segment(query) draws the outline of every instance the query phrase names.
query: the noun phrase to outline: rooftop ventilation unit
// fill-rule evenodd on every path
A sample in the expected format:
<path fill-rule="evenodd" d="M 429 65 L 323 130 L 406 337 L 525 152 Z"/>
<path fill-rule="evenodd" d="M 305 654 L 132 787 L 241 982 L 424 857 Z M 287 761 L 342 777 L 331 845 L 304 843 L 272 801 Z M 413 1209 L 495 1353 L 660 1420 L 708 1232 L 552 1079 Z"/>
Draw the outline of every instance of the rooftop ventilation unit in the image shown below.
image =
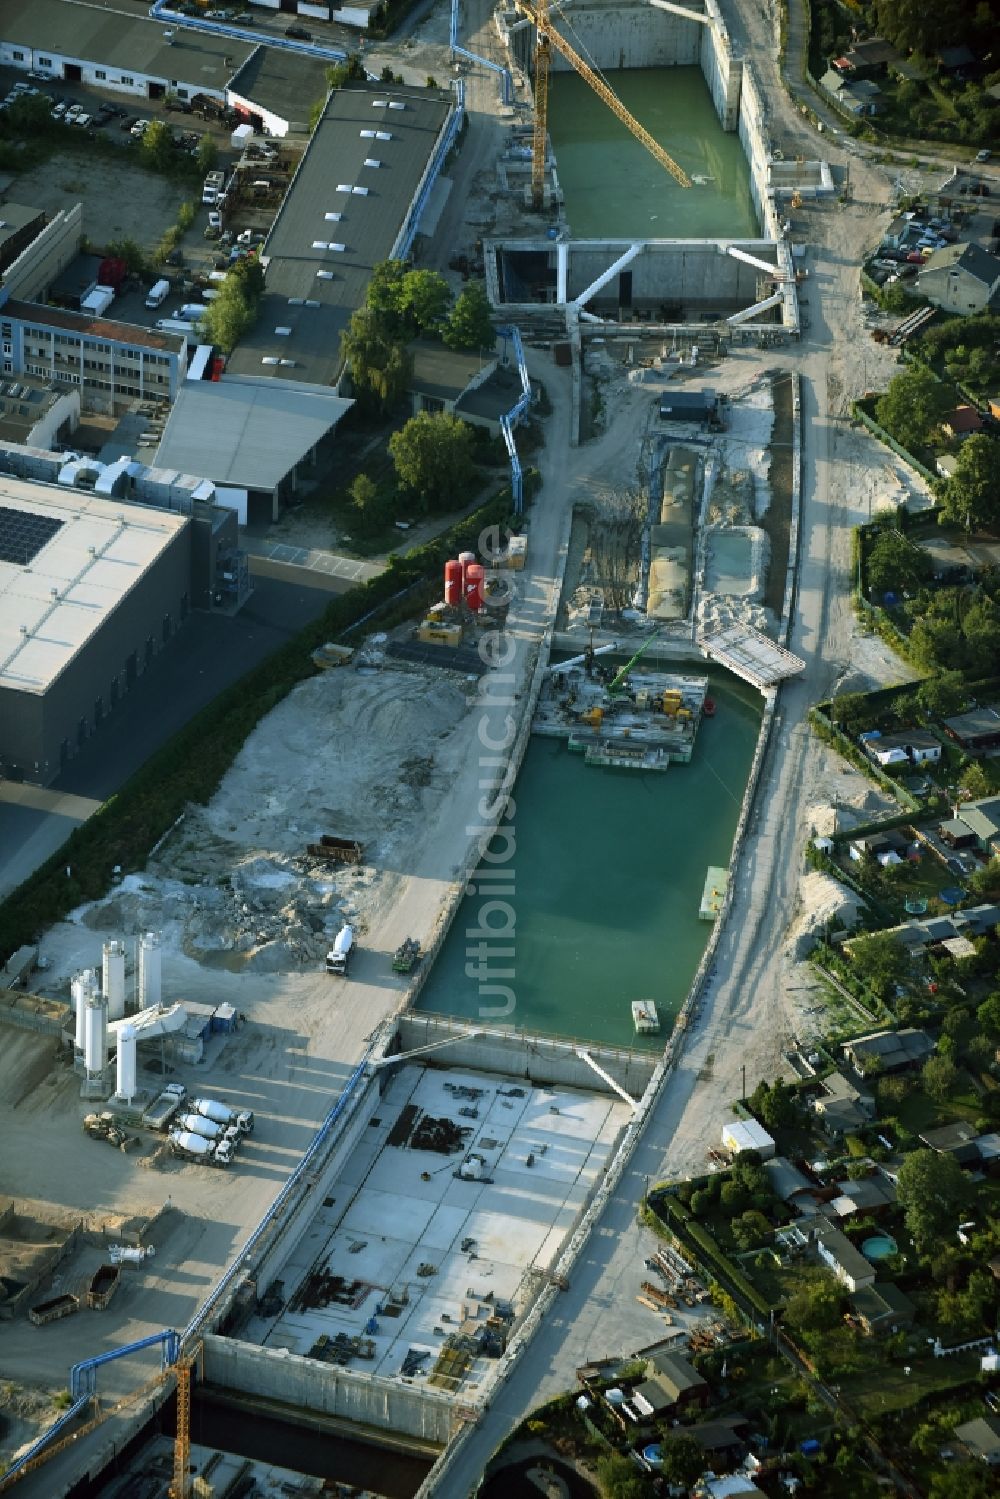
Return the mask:
<path fill-rule="evenodd" d="M 352 195 L 367 196 L 369 193 L 369 188 L 361 186 L 356 186 L 352 188 Z"/>
<path fill-rule="evenodd" d="M 276 336 L 287 337 L 291 335 L 292 329 L 288 326 L 279 325 L 275 327 L 274 331 Z"/>
<path fill-rule="evenodd" d="M 386 99 L 376 99 L 372 101 L 372 108 L 384 108 L 389 107 L 389 101 Z"/>
<path fill-rule="evenodd" d="M 320 270 L 316 273 L 317 279 L 332 281 L 335 277 L 333 272 L 325 270 Z"/>
<path fill-rule="evenodd" d="M 328 248 L 328 242 L 321 240 L 314 240 L 311 247 L 315 250 L 324 250 Z"/>
<path fill-rule="evenodd" d="M 376 131 L 372 129 L 362 129 L 360 132 L 360 138 L 365 139 L 376 139 Z"/>
<path fill-rule="evenodd" d="M 295 367 L 296 361 L 291 359 L 281 359 L 280 362 L 281 367 Z"/>
<path fill-rule="evenodd" d="M 315 299 L 305 299 L 304 305 L 308 308 L 319 308 L 321 305 L 320 301 Z"/>
<path fill-rule="evenodd" d="M 264 366 L 277 366 L 280 364 L 280 360 L 276 357 L 272 356 L 263 356 L 260 363 Z"/>
<path fill-rule="evenodd" d="M 393 138 L 391 132 L 381 131 L 375 131 L 375 138 L 380 141 L 389 141 Z"/>
<path fill-rule="evenodd" d="M 339 192 L 350 193 L 351 191 L 351 184 L 343 183 L 339 183 L 336 190 Z"/>
<path fill-rule="evenodd" d="M 368 168 L 378 168 L 382 165 L 380 159 L 369 158 L 364 159 L 364 166 Z"/>
<path fill-rule="evenodd" d="M 346 250 L 346 244 L 342 243 L 337 243 L 331 242 L 328 247 L 331 252 L 344 253 Z"/>
<path fill-rule="evenodd" d="M 404 101 L 390 100 L 388 104 L 389 109 L 398 111 L 405 110 L 407 106 Z"/>
<path fill-rule="evenodd" d="M 298 297 L 291 297 L 287 299 L 287 304 L 290 306 L 302 306 L 305 299 Z"/>
<path fill-rule="evenodd" d="M 329 211 L 324 214 L 325 221 L 330 222 L 340 222 L 343 217 L 342 213 L 337 211 Z"/>

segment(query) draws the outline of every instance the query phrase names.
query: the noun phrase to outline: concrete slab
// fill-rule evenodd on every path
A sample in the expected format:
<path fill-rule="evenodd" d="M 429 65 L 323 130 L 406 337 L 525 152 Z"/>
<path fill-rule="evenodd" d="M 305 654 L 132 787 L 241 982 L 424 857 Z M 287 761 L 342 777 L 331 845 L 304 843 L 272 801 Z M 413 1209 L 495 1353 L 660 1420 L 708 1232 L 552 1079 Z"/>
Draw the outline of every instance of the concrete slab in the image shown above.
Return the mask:
<path fill-rule="evenodd" d="M 373 1289 L 354 1306 L 339 1304 L 287 1312 L 269 1327 L 255 1320 L 246 1331 L 268 1345 L 307 1353 L 321 1335 L 361 1335 L 375 1317 L 374 1358 L 354 1361 L 357 1369 L 397 1378 L 408 1350 L 419 1347 L 433 1354 L 414 1378 L 427 1379 L 448 1334 L 456 1332 L 472 1297 L 527 1305 L 539 1271 L 550 1270 L 631 1111 L 605 1095 L 530 1087 L 512 1079 L 408 1064 L 393 1073 L 375 1119 L 331 1191 L 332 1203 L 318 1210 L 282 1273 L 289 1295 L 315 1267 L 350 1281 L 367 1282 Z M 387 1143 L 406 1106 L 428 1115 L 471 1129 L 462 1152 L 447 1155 Z M 473 1357 L 462 1386 L 473 1389 L 485 1375 L 489 1359 Z M 389 1291 L 407 1298 L 396 1317 L 378 1311 Z M 474 1152 L 483 1180 L 465 1180 L 456 1174 Z"/>

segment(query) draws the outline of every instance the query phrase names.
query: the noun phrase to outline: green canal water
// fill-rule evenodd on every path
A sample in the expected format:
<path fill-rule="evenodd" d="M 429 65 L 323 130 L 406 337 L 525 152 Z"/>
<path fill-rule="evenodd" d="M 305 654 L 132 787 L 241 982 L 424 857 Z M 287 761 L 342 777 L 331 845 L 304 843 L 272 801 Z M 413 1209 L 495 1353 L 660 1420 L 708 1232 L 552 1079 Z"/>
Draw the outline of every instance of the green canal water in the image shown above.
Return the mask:
<path fill-rule="evenodd" d="M 569 223 L 575 237 L 713 238 L 718 237 L 756 237 L 760 231 L 750 191 L 749 167 L 737 134 L 723 132 L 700 67 L 612 70 L 604 76 L 626 107 L 692 179 L 706 179 L 682 189 L 577 74 L 562 71 L 551 75 L 548 124 Z"/>
<path fill-rule="evenodd" d="M 708 865 L 727 866 L 761 719 L 760 695 L 731 677 L 709 673 L 717 715 L 702 722 L 691 762 L 658 774 L 590 767 L 561 740 L 532 737 L 517 784 L 511 826 L 516 846 L 511 861 L 497 867 L 512 872 L 513 894 L 502 897 L 513 912 L 514 938 L 486 938 L 487 983 L 505 984 L 514 990 L 515 1008 L 505 1019 L 485 1011 L 505 1003 L 499 996 L 481 996 L 479 976 L 465 974 L 482 925 L 496 927 L 512 918 L 483 910 L 502 893 L 495 885 L 465 897 L 418 1003 L 418 1008 L 521 1029 L 660 1050 L 705 949 L 712 926 L 697 917 Z M 662 1017 L 660 1037 L 636 1037 L 631 1018 L 631 1000 L 653 998 Z M 513 968 L 513 977 L 493 977 L 500 968 Z M 509 940 L 514 957 L 504 957 L 500 946 Z"/>

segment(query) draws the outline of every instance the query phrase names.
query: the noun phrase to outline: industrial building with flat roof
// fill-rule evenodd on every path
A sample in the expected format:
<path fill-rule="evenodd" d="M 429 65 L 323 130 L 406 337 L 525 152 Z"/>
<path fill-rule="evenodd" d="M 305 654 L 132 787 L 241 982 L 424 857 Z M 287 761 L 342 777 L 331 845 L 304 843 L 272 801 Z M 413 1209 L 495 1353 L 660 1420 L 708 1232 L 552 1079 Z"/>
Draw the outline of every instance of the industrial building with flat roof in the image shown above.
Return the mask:
<path fill-rule="evenodd" d="M 325 98 L 329 90 L 326 75 L 330 64 L 327 58 L 309 56 L 262 44 L 256 48 L 235 74 L 227 88 L 227 102 L 239 111 L 255 118 L 269 135 L 282 137 L 289 133 L 308 133 L 310 111 Z"/>
<path fill-rule="evenodd" d="M 394 86 L 353 84 L 332 93 L 260 254 L 265 270 L 265 291 L 257 324 L 241 341 L 230 359 L 228 371 L 319 385 L 335 384 L 342 368 L 340 337 L 354 311 L 362 305 L 374 265 L 400 254 L 426 179 L 454 106 L 448 91 Z"/>
<path fill-rule="evenodd" d="M 240 522 L 277 520 L 281 503 L 295 493 L 300 465 L 314 463 L 318 446 L 333 430 L 354 401 L 339 397 L 329 388 L 227 374 L 221 382 L 190 382 L 182 386 L 165 427 L 155 460 L 158 467 L 202 475 L 214 483 L 218 502 L 237 511 Z"/>
<path fill-rule="evenodd" d="M 187 615 L 190 606 L 191 566 L 191 522 L 187 516 L 98 497 L 80 489 L 60 489 L 0 476 L 0 771 L 8 777 L 48 783 L 103 721 L 119 699 Z"/>
<path fill-rule="evenodd" d="M 123 92 L 153 99 L 163 97 L 169 91 L 182 97 L 201 92 L 223 99 L 228 82 L 254 51 L 255 44 L 184 28 L 165 28 L 162 22 L 97 5 L 67 4 L 62 0 L 5 0 L 0 17 L 0 63 L 109 91 Z"/>

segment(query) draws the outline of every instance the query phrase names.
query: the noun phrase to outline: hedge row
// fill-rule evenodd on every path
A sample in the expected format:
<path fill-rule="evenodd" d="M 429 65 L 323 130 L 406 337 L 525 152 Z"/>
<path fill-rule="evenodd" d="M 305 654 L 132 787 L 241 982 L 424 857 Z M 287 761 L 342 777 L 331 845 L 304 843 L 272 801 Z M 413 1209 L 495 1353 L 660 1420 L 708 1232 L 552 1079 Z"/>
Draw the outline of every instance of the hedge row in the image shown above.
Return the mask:
<path fill-rule="evenodd" d="M 666 1209 L 668 1217 L 673 1220 L 674 1230 L 682 1243 L 686 1240 L 702 1251 L 700 1258 L 703 1263 L 707 1259 L 717 1273 L 721 1283 L 745 1308 L 747 1304 L 765 1318 L 769 1318 L 774 1308 L 719 1246 L 705 1228 L 694 1220 L 681 1202 L 670 1193 L 656 1199 L 655 1207 L 659 1210 Z"/>
<path fill-rule="evenodd" d="M 510 516 L 509 487 L 443 535 L 401 556 L 393 556 L 384 572 L 332 599 L 323 614 L 270 657 L 223 692 L 173 736 L 95 815 L 72 833 L 64 846 L 0 904 L 0 962 L 84 901 L 99 899 L 110 888 L 115 865 L 125 872 L 143 868 L 151 850 L 190 804 L 207 804 L 251 731 L 296 685 L 316 672 L 310 654 L 322 643 L 339 638 L 376 615 L 384 626 L 411 615 L 421 600 L 433 595 L 443 562 L 463 548 L 474 549 L 484 527 L 503 524 Z"/>

